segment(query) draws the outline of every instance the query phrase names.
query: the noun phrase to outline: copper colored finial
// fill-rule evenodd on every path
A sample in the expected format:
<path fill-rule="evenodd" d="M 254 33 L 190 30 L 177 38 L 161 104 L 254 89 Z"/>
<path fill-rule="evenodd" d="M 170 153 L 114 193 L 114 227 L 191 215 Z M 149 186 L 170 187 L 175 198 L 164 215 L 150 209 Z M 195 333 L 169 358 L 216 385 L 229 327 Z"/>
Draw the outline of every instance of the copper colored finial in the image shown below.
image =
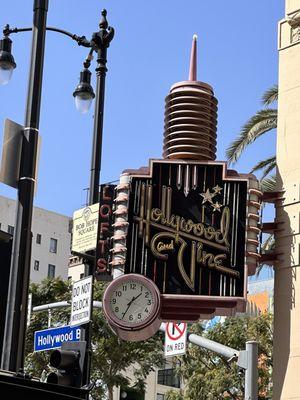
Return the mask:
<path fill-rule="evenodd" d="M 163 157 L 170 159 L 215 160 L 216 156 L 217 106 L 217 99 L 215 98 L 213 88 L 206 83 L 197 81 L 197 36 L 194 34 L 192 45 L 190 61 L 189 76 L 188 80 L 176 83 L 171 88 L 170 92 L 165 101 Z"/>
<path fill-rule="evenodd" d="M 195 34 L 194 33 L 193 38 L 191 50 L 190 58 L 189 75 L 188 81 L 196 81 L 197 79 L 197 35 Z"/>

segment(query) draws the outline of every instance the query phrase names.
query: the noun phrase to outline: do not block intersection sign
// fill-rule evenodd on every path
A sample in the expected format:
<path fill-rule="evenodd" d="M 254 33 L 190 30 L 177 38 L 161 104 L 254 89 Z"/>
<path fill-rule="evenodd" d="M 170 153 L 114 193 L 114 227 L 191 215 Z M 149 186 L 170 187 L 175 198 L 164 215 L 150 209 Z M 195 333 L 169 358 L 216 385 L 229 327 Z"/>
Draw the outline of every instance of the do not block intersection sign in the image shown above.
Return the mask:
<path fill-rule="evenodd" d="M 182 354 L 185 354 L 186 350 L 187 327 L 186 323 L 176 323 L 169 322 L 166 323 L 165 340 L 165 356 L 174 356 Z"/>
<path fill-rule="evenodd" d="M 71 317 L 70 326 L 81 325 L 86 323 L 90 321 L 91 316 L 92 300 L 92 276 L 89 276 L 78 281 L 73 284 L 72 292 L 71 313 Z"/>

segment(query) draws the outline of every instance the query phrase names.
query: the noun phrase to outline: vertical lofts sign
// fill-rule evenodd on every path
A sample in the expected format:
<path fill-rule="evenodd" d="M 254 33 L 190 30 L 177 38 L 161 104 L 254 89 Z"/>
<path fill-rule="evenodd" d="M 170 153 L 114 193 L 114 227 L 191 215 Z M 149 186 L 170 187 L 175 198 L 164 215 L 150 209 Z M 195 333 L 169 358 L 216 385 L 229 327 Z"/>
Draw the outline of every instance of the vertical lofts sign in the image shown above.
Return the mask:
<path fill-rule="evenodd" d="M 233 171 L 228 171 L 225 162 L 192 162 L 157 160 L 151 160 L 150 169 L 147 175 L 131 174 L 128 212 L 128 231 L 126 239 L 126 255 L 125 272 L 145 275 L 156 283 L 163 297 L 162 318 L 179 318 L 179 311 L 182 306 L 182 318 L 186 320 L 214 314 L 225 315 L 233 313 L 237 310 L 242 311 L 246 300 L 246 285 L 249 265 L 255 266 L 258 258 L 257 247 L 259 200 L 260 193 L 257 189 L 257 182 L 253 175 L 240 175 Z M 254 190 L 250 203 L 250 191 L 253 186 Z"/>
<path fill-rule="evenodd" d="M 96 280 L 105 280 L 110 279 L 111 273 L 111 268 L 110 264 L 111 256 L 110 250 L 111 248 L 111 238 L 113 235 L 114 230 L 113 225 L 113 208 L 114 204 L 115 192 L 115 185 L 105 184 L 100 186 L 100 199 L 99 212 L 98 233 L 96 255 L 97 264 L 95 274 Z"/>

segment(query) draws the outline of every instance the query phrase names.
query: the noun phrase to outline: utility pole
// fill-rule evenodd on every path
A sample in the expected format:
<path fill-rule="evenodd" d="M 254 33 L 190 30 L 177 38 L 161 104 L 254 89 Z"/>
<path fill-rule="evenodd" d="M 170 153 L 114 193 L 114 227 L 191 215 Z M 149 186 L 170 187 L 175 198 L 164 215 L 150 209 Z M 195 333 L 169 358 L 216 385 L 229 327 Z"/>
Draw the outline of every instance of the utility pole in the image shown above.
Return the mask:
<path fill-rule="evenodd" d="M 21 161 L 18 191 L 16 219 L 13 243 L 12 257 L 5 328 L 1 368 L 5 370 L 18 371 L 23 369 L 24 363 L 24 355 L 28 293 L 30 270 L 32 233 L 31 232 L 33 200 L 35 187 L 37 148 L 38 144 L 39 126 L 43 71 L 48 0 L 34 0 L 33 14 L 32 43 L 29 82 L 24 130 L 23 135 Z"/>
<path fill-rule="evenodd" d="M 285 0 L 285 18 L 279 22 L 279 86 L 277 135 L 277 193 L 282 195 L 277 197 L 276 206 L 276 224 L 281 226 L 275 233 L 275 252 L 277 259 L 275 266 L 274 301 L 274 362 L 273 379 L 274 383 L 273 394 L 273 400 L 286 399 L 300 399 L 299 373 L 300 369 L 300 281 L 299 277 L 300 259 L 300 228 L 299 224 L 300 206 L 300 170 L 299 155 L 300 97 L 300 76 L 299 72 L 300 62 L 300 0 Z"/>

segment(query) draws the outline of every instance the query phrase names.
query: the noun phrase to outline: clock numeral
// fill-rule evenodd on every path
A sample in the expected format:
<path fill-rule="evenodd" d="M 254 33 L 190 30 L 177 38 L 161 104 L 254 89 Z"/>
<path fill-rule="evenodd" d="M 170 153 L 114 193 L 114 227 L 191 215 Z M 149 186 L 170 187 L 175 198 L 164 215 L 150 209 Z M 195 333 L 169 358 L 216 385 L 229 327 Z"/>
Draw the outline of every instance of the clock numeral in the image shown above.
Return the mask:
<path fill-rule="evenodd" d="M 151 300 L 147 300 L 147 304 L 150 305 L 152 304 Z"/>
<path fill-rule="evenodd" d="M 149 298 L 150 293 L 148 291 L 146 292 L 145 293 L 145 298 Z"/>
<path fill-rule="evenodd" d="M 143 289 L 143 286 L 142 285 L 140 287 L 142 293 Z"/>
<path fill-rule="evenodd" d="M 122 296 L 122 292 L 120 291 L 116 291 L 115 294 L 117 297 L 121 297 Z"/>
<path fill-rule="evenodd" d="M 136 284 L 134 283 L 130 283 L 130 288 L 131 290 L 135 290 L 136 288 Z"/>
<path fill-rule="evenodd" d="M 129 321 L 133 321 L 133 315 L 131 313 L 129 316 Z"/>
<path fill-rule="evenodd" d="M 122 290 L 123 291 L 127 291 L 127 285 L 123 285 Z"/>
<path fill-rule="evenodd" d="M 142 314 L 140 313 L 138 313 L 138 319 L 141 319 L 142 318 Z"/>
<path fill-rule="evenodd" d="M 115 307 L 115 312 L 119 312 L 119 307 Z"/>
<path fill-rule="evenodd" d="M 145 308 L 145 312 L 149 313 L 147 312 L 149 312 L 148 308 Z"/>
<path fill-rule="evenodd" d="M 114 297 L 112 300 L 113 305 L 114 304 L 116 304 L 116 299 Z"/>

